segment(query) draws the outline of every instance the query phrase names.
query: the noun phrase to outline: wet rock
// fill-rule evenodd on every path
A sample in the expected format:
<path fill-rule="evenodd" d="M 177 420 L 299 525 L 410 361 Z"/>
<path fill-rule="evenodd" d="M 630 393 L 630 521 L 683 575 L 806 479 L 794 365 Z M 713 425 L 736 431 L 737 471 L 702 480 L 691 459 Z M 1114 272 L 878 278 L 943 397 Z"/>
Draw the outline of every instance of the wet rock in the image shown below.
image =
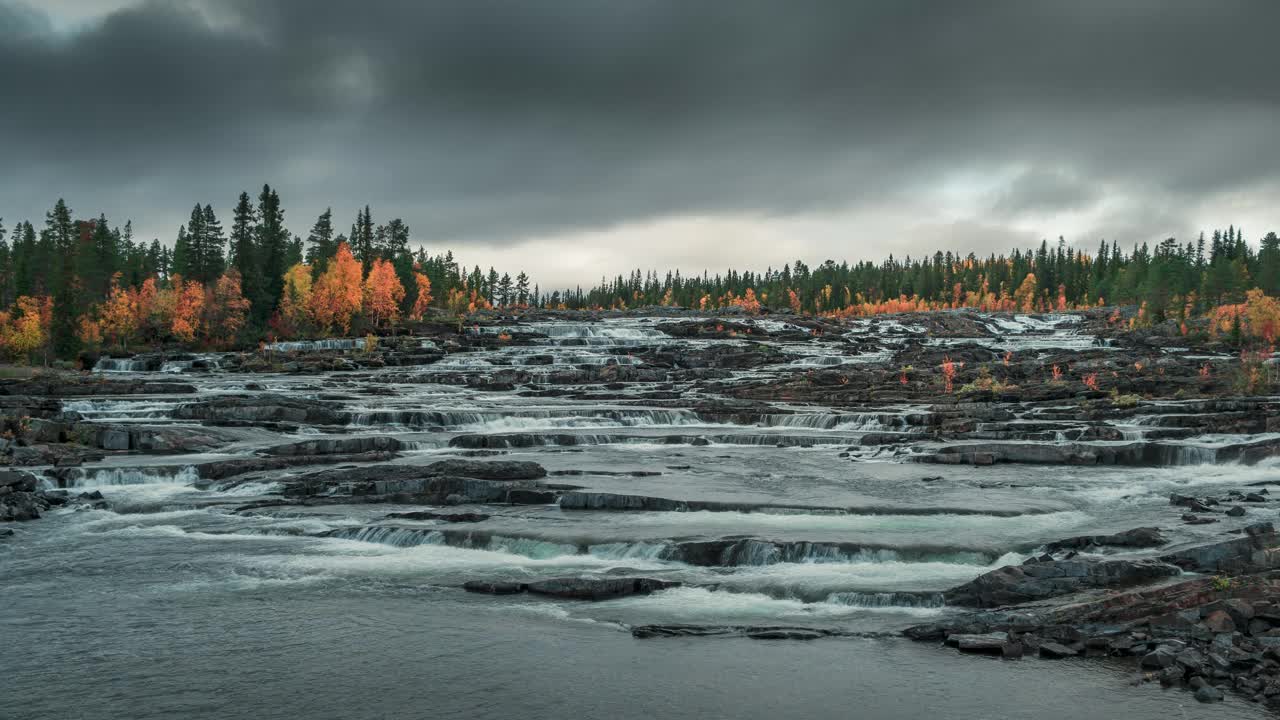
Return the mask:
<path fill-rule="evenodd" d="M 1280 546 L 1280 541 L 1270 523 L 1257 523 L 1246 528 L 1243 537 L 1183 549 L 1163 555 L 1161 560 L 1187 570 L 1198 572 L 1236 572 L 1249 568 L 1267 568 L 1280 565 L 1280 558 L 1272 551 Z"/>
<path fill-rule="evenodd" d="M 1195 691 L 1194 696 L 1197 701 L 1204 703 L 1214 703 L 1223 701 L 1225 697 L 1223 691 L 1218 688 L 1211 685 L 1205 685 Z"/>
<path fill-rule="evenodd" d="M 558 496 L 556 492 L 547 490 L 521 489 L 512 489 L 507 492 L 505 502 L 516 505 L 541 505 L 554 504 Z"/>
<path fill-rule="evenodd" d="M 489 480 L 531 480 L 543 478 L 547 474 L 545 469 L 537 463 L 528 461 L 507 461 L 497 460 L 483 461 L 463 459 L 451 459 L 430 464 L 423 469 L 427 474 L 446 475 Z"/>
<path fill-rule="evenodd" d="M 1180 574 L 1179 567 L 1153 560 L 1094 560 L 1074 559 L 1004 567 L 982 574 L 975 580 L 944 592 L 948 604 L 963 606 L 992 607 L 1017 604 L 1064 595 L 1090 588 L 1107 587 L 1126 587 Z"/>
<path fill-rule="evenodd" d="M 12 492 L 32 492 L 36 489 L 38 482 L 37 476 L 27 471 L 6 469 L 7 470 L 0 470 L 0 488 Z"/>
<path fill-rule="evenodd" d="M 47 510 L 49 506 L 36 492 L 15 491 L 0 495 L 0 522 L 19 522 L 40 519 L 42 510 Z"/>
<path fill-rule="evenodd" d="M 1232 517 L 1238 517 L 1243 516 L 1247 513 L 1244 507 L 1237 505 L 1228 509 L 1225 514 Z"/>
<path fill-rule="evenodd" d="M 389 513 L 386 517 L 390 519 L 429 520 L 436 520 L 453 523 L 474 523 L 486 521 L 492 516 L 482 513 L 443 513 L 428 511 L 410 511 L 412 512 Z"/>
<path fill-rule="evenodd" d="M 527 591 L 528 586 L 525 584 L 510 582 L 476 581 L 468 581 L 463 584 L 463 589 L 468 592 L 485 594 L 502 595 L 518 594 Z"/>
<path fill-rule="evenodd" d="M 946 644 L 956 647 L 962 652 L 972 653 L 999 654 L 1003 652 L 1004 646 L 1008 641 L 1008 634 L 1003 632 L 980 634 L 961 634 L 947 636 Z"/>
<path fill-rule="evenodd" d="M 1177 663 L 1177 653 L 1175 649 L 1167 645 L 1163 645 L 1158 647 L 1154 650 L 1141 657 L 1140 664 L 1143 668 L 1160 669 L 1167 668 Z"/>
<path fill-rule="evenodd" d="M 527 591 L 532 594 L 545 595 L 565 599 L 597 601 L 633 595 L 646 595 L 656 591 L 680 586 L 681 583 L 650 578 L 628 577 L 603 577 L 599 578 L 563 578 L 538 581 L 527 584 Z"/>
<path fill-rule="evenodd" d="M 1220 611 L 1214 611 L 1204 618 L 1204 626 L 1211 632 L 1215 633 L 1230 633 L 1235 631 L 1235 624 L 1227 613 Z"/>
<path fill-rule="evenodd" d="M 1056 642 L 1044 642 L 1039 647 L 1039 656 L 1043 658 L 1056 659 L 1076 656 L 1080 653 L 1072 648 Z"/>
<path fill-rule="evenodd" d="M 98 446 L 104 450 L 117 451 L 125 451 L 129 450 L 131 446 L 130 435 L 127 429 L 107 428 L 103 428 L 98 435 Z"/>
<path fill-rule="evenodd" d="M 23 439 L 31 444 L 50 443 L 60 443 L 66 441 L 70 428 L 68 424 L 51 420 L 38 418 L 26 418 L 25 427 L 22 434 Z"/>
<path fill-rule="evenodd" d="M 744 632 L 745 636 L 752 639 L 767 640 L 814 640 L 824 637 L 828 634 L 817 630 L 802 628 L 791 628 L 770 627 L 766 628 L 749 628 Z"/>
<path fill-rule="evenodd" d="M 173 412 L 174 418 L 192 420 L 220 420 L 255 423 L 266 422 L 290 422 L 317 425 L 345 424 L 345 418 L 342 413 L 321 402 L 275 395 L 256 395 L 251 397 L 231 396 L 214 398 L 203 401 L 178 405 Z"/>
<path fill-rule="evenodd" d="M 1079 536 L 1058 541 L 1047 545 L 1046 549 L 1050 552 L 1057 552 L 1064 549 L 1073 549 L 1082 550 L 1097 546 L 1106 546 L 1144 548 L 1161 546 L 1168 542 L 1159 529 L 1154 527 L 1142 527 L 1109 535 Z"/>
<path fill-rule="evenodd" d="M 732 634 L 739 632 L 739 628 L 724 626 L 678 625 L 642 625 L 631 628 L 632 637 L 643 639 L 665 637 L 702 637 Z"/>
<path fill-rule="evenodd" d="M 1185 524 L 1192 525 L 1201 525 L 1212 524 L 1218 522 L 1217 518 L 1208 517 L 1191 514 L 1183 514 L 1181 518 Z"/>
<path fill-rule="evenodd" d="M 194 394 L 197 388 L 187 383 L 134 380 L 112 380 L 74 375 L 54 375 L 14 381 L 0 381 L 0 394 L 13 395 L 59 397 L 176 394 Z"/>

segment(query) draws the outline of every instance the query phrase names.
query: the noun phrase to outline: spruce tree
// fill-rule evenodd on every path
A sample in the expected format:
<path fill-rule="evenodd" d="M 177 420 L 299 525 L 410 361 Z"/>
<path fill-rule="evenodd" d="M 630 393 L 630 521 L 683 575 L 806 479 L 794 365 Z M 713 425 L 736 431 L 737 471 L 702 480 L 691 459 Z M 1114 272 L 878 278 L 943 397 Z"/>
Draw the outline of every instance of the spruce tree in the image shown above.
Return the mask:
<path fill-rule="evenodd" d="M 331 208 L 326 208 L 325 212 L 318 217 L 308 236 L 305 254 L 305 261 L 312 269 L 313 277 L 319 277 L 328 261 L 333 256 L 337 246 L 334 239 Z"/>
<path fill-rule="evenodd" d="M 258 201 L 258 221 L 255 234 L 261 268 L 262 285 L 253 307 L 255 317 L 263 321 L 271 316 L 283 290 L 283 277 L 286 270 L 289 251 L 290 236 L 284 225 L 284 216 L 279 195 L 268 185 L 264 185 Z"/>
<path fill-rule="evenodd" d="M 180 226 L 172 250 L 172 272 L 185 278 L 191 275 L 194 263 L 194 258 L 198 255 L 198 251 L 193 247 L 193 232 L 186 226 Z"/>
<path fill-rule="evenodd" d="M 356 223 L 352 226 L 350 240 L 353 256 L 362 263 L 364 275 L 367 275 L 373 260 L 376 256 L 375 233 L 370 209 L 367 204 L 363 210 L 358 212 Z"/>
<path fill-rule="evenodd" d="M 263 271 L 259 258 L 255 232 L 256 214 L 249 196 L 246 192 L 241 192 L 233 213 L 233 222 L 230 237 L 230 265 L 240 273 L 242 284 L 242 293 L 254 306 L 254 316 L 258 315 L 256 306 L 261 300 L 265 288 Z"/>
<path fill-rule="evenodd" d="M 1280 297 L 1280 239 L 1275 232 L 1270 232 L 1262 239 L 1258 259 L 1257 285 L 1267 294 L 1274 297 Z"/>
<path fill-rule="evenodd" d="M 45 232 L 47 244 L 53 262 L 48 290 L 55 299 L 52 316 L 51 331 L 52 347 L 57 357 L 72 357 L 78 349 L 78 343 L 75 333 L 75 323 L 80 300 L 80 295 L 75 275 L 75 262 L 78 234 L 69 209 L 63 199 L 59 199 L 52 210 L 47 214 Z"/>
<path fill-rule="evenodd" d="M 224 253 L 226 239 L 222 226 L 211 205 L 206 204 L 202 212 L 202 224 L 204 232 L 200 255 L 200 274 L 198 278 L 201 282 L 210 283 L 220 277 L 226 268 Z"/>

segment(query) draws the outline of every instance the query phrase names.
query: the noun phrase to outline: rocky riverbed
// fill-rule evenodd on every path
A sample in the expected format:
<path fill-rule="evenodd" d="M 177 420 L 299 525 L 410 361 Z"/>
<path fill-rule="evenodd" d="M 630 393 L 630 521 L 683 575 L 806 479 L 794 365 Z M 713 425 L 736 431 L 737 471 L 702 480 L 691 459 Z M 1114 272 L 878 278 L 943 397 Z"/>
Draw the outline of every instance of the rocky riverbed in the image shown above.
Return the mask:
<path fill-rule="evenodd" d="M 56 551 L 91 565 L 103 553 L 164 550 L 176 586 L 230 576 L 255 588 L 366 588 L 375 597 L 421 594 L 425 602 L 464 603 L 468 613 L 530 609 L 658 646 L 674 638 L 903 643 L 902 636 L 952 652 L 1076 661 L 1095 656 L 1107 673 L 1186 688 L 1197 701 L 1280 703 L 1280 571 L 1274 493 L 1280 490 L 1280 398 L 1238 392 L 1238 362 L 1231 348 L 1169 334 L 1118 330 L 1104 313 L 1032 316 L 961 312 L 851 320 L 733 315 L 716 317 L 667 310 L 648 313 L 543 313 L 421 326 L 367 348 L 363 339 L 278 344 L 256 353 L 154 354 L 95 359 L 93 372 L 0 383 L 5 438 L 1 442 L 0 557 L 16 563 L 9 582 L 43 583 L 37 561 Z"/>

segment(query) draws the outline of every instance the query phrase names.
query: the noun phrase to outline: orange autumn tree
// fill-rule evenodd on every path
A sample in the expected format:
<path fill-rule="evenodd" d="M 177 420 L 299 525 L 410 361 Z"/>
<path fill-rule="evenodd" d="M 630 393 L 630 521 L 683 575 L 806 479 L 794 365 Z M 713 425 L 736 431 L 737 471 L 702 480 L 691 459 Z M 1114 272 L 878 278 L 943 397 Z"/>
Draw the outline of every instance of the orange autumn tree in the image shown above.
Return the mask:
<path fill-rule="evenodd" d="M 344 334 L 349 332 L 354 316 L 360 312 L 362 304 L 362 266 L 354 257 L 346 242 L 340 244 L 336 253 L 315 285 L 311 297 L 311 316 L 322 330 L 326 331 L 335 325 L 341 328 Z"/>
<path fill-rule="evenodd" d="M 375 328 L 386 322 L 394 324 L 399 317 L 400 305 L 404 298 L 405 292 L 392 264 L 387 260 L 379 258 L 374 260 L 368 276 L 365 280 L 363 290 L 363 304 L 364 310 L 371 320 Z"/>
<path fill-rule="evenodd" d="M 139 288 L 131 293 L 135 315 L 135 327 L 142 331 L 145 339 L 153 339 L 160 335 L 160 327 L 165 319 L 160 306 L 161 299 L 155 276 L 146 279 Z"/>
<path fill-rule="evenodd" d="M 1215 335 L 1234 332 L 1237 326 L 1243 339 L 1260 340 L 1264 345 L 1273 346 L 1280 337 L 1280 300 L 1268 296 L 1261 290 L 1256 288 L 1247 291 L 1244 303 L 1221 305 L 1210 311 L 1210 332 Z"/>
<path fill-rule="evenodd" d="M 4 324 L 0 329 L 0 342 L 9 356 L 26 361 L 31 354 L 45 345 L 49 337 L 49 323 L 45 322 L 44 303 L 39 299 L 28 296 L 19 296 L 15 303 L 17 310 L 16 317 L 4 312 Z"/>
<path fill-rule="evenodd" d="M 96 349 L 101 346 L 103 338 L 101 322 L 87 313 L 79 316 L 77 320 L 76 336 L 79 341 L 85 346 L 92 349 Z"/>
<path fill-rule="evenodd" d="M 209 293 L 209 300 L 206 307 L 205 327 L 211 341 L 223 344 L 231 344 L 245 325 L 248 311 L 251 305 L 250 301 L 243 296 L 241 274 L 234 268 L 221 275 Z"/>
<path fill-rule="evenodd" d="M 1037 293 L 1037 279 L 1034 273 L 1029 273 L 1024 279 L 1014 294 L 1013 298 L 1018 308 L 1024 312 L 1033 312 L 1035 309 L 1035 304 Z"/>
<path fill-rule="evenodd" d="M 103 335 L 113 344 L 118 344 L 122 350 L 133 337 L 140 325 L 137 310 L 137 290 L 122 289 L 119 284 L 120 272 L 113 277 L 108 297 L 99 310 L 100 324 Z"/>
<path fill-rule="evenodd" d="M 173 304 L 170 331 L 174 337 L 183 342 L 192 342 L 201 331 L 203 324 L 203 312 L 205 304 L 205 291 L 203 285 L 196 281 L 183 282 L 180 276 L 175 274 L 173 278 Z"/>
<path fill-rule="evenodd" d="M 421 320 L 425 315 L 432 300 L 430 279 L 426 275 L 421 272 L 415 272 L 414 277 L 417 290 L 417 295 L 409 315 L 411 320 Z"/>
<path fill-rule="evenodd" d="M 747 288 L 743 296 L 739 298 L 732 298 L 729 304 L 741 308 L 748 313 L 755 314 L 760 312 L 761 305 L 752 288 Z"/>

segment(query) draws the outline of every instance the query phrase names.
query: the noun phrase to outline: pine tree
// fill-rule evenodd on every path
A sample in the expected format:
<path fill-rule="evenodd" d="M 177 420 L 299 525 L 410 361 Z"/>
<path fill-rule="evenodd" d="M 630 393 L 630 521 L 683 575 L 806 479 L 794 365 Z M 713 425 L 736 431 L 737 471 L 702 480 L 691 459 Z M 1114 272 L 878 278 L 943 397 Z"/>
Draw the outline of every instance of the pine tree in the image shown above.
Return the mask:
<path fill-rule="evenodd" d="M 283 286 L 283 276 L 285 272 L 290 236 L 284 225 L 284 217 L 279 196 L 269 185 L 264 185 L 258 201 L 255 241 L 258 252 L 262 285 L 256 298 L 252 298 L 254 315 L 264 322 L 274 310 Z"/>
<path fill-rule="evenodd" d="M 259 304 L 266 289 L 265 278 L 260 260 L 256 241 L 255 228 L 257 217 L 248 194 L 243 191 L 233 212 L 233 221 L 230 238 L 230 265 L 239 272 L 241 278 L 242 292 L 255 306 Z"/>
<path fill-rule="evenodd" d="M 110 228 L 105 214 L 101 214 L 94 223 L 89 251 L 86 255 L 86 261 L 81 263 L 83 269 L 79 274 L 92 302 L 99 302 L 106 298 L 110 290 L 111 280 L 117 269 L 117 249 L 119 241 L 118 233 Z"/>
<path fill-rule="evenodd" d="M 362 264 L 363 272 L 366 276 L 376 255 L 374 227 L 369 206 L 367 204 L 363 210 L 358 212 L 356 223 L 352 227 L 350 237 L 351 250 L 355 258 Z"/>
<path fill-rule="evenodd" d="M 200 251 L 200 274 L 192 278 L 204 283 L 212 283 L 220 277 L 226 268 L 224 253 L 224 248 L 226 241 L 222 226 L 211 205 L 206 204 L 203 209 L 202 216 L 203 236 Z"/>
<path fill-rule="evenodd" d="M 1262 239 L 1258 259 L 1257 286 L 1267 294 L 1273 297 L 1280 297 L 1280 239 L 1275 232 L 1270 232 Z"/>
<path fill-rule="evenodd" d="M 324 270 L 325 266 L 336 250 L 332 221 L 332 212 L 329 207 L 323 213 L 319 215 L 308 236 L 305 254 L 305 262 L 310 267 L 314 277 L 318 277 Z"/>
<path fill-rule="evenodd" d="M 196 272 L 196 262 L 198 262 L 199 250 L 196 246 L 198 235 L 201 231 L 198 226 L 192 229 L 188 226 L 180 226 L 172 250 L 172 272 L 185 278 Z"/>
<path fill-rule="evenodd" d="M 12 235 L 13 273 L 13 287 L 14 297 L 35 294 L 36 288 L 35 267 L 37 247 L 36 233 L 30 222 L 23 222 L 15 227 Z"/>
<path fill-rule="evenodd" d="M 500 305 L 507 306 L 511 304 L 513 299 L 513 287 L 512 280 L 509 274 L 504 273 L 499 281 L 497 294 Z"/>
<path fill-rule="evenodd" d="M 78 235 L 69 209 L 64 200 L 59 199 L 53 209 L 47 214 L 45 232 L 48 246 L 51 252 L 51 258 L 55 260 L 49 290 L 55 301 L 53 308 L 51 328 L 51 339 L 54 352 L 59 357 L 73 357 L 78 348 L 78 341 L 75 334 L 76 318 L 79 313 L 80 293 L 75 276 L 75 259 Z"/>
<path fill-rule="evenodd" d="M 529 303 L 530 296 L 529 291 L 529 277 L 523 270 L 517 275 L 515 287 L 516 302 L 521 305 L 525 305 Z"/>

